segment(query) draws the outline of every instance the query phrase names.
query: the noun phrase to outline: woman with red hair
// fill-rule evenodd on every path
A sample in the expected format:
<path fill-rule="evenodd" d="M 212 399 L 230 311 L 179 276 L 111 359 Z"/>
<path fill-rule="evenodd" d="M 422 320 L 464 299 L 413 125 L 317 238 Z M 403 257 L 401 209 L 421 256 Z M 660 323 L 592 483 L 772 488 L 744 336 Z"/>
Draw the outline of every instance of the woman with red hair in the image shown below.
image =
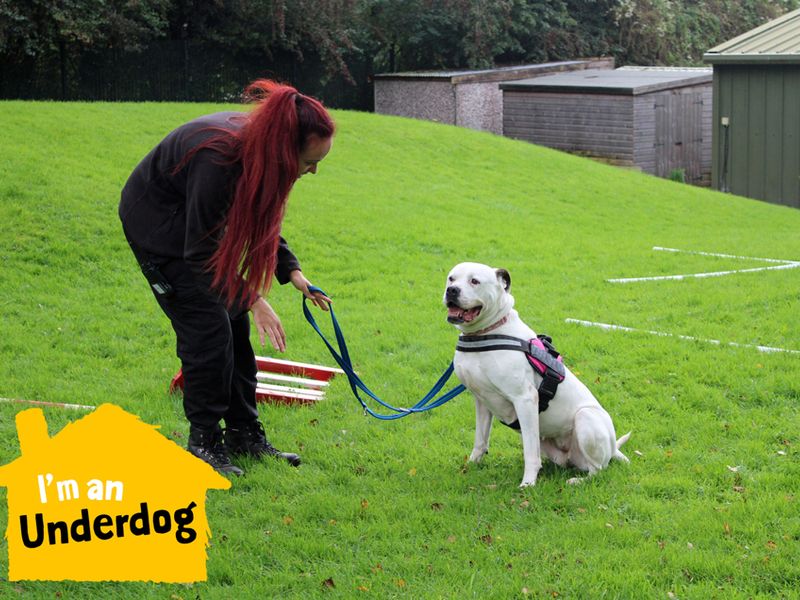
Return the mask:
<path fill-rule="evenodd" d="M 301 459 L 295 454 L 279 452 L 267 440 L 256 409 L 256 360 L 250 340 L 250 311 L 262 345 L 267 338 L 278 351 L 285 351 L 286 337 L 279 318 L 265 298 L 273 276 L 282 284 L 290 282 L 324 311 L 330 299 L 319 293 L 312 293 L 298 261 L 280 234 L 288 195 L 294 183 L 305 174 L 314 172 L 330 150 L 335 127 L 330 115 L 320 102 L 297 92 L 293 87 L 259 79 L 246 88 L 246 96 L 256 104 L 250 112 L 224 112 L 200 117 L 172 131 L 137 165 L 122 191 L 119 212 L 126 237 L 159 305 L 174 327 L 184 380 L 184 410 L 190 425 L 188 450 L 223 473 L 241 475 L 243 470 L 232 464 L 229 455 L 276 456 L 297 467 Z"/>

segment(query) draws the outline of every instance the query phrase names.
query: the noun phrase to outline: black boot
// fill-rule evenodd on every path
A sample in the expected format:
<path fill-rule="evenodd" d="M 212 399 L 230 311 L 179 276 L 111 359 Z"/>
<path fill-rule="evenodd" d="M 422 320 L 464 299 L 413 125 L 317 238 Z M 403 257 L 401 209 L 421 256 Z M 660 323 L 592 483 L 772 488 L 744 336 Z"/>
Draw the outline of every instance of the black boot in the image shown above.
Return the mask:
<path fill-rule="evenodd" d="M 270 456 L 286 460 L 291 466 L 300 466 L 301 460 L 297 454 L 280 452 L 267 440 L 261 423 L 257 420 L 250 423 L 242 424 L 228 425 L 224 433 L 225 445 L 232 454 L 244 454 L 259 459 L 265 456 Z"/>
<path fill-rule="evenodd" d="M 190 430 L 189 442 L 187 447 L 190 453 L 207 463 L 223 475 L 234 475 L 241 476 L 244 472 L 238 467 L 232 464 L 227 451 L 223 443 L 223 436 L 222 431 L 218 425 L 212 428 L 202 428 L 191 425 Z"/>

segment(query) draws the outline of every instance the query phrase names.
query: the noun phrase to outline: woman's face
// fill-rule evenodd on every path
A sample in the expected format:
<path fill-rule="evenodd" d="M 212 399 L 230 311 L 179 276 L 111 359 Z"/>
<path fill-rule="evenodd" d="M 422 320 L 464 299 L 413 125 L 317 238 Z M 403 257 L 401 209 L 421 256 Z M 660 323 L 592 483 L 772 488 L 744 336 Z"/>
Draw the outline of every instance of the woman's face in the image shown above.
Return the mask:
<path fill-rule="evenodd" d="M 333 137 L 321 138 L 315 135 L 311 135 L 307 140 L 305 145 L 298 158 L 298 179 L 307 173 L 315 174 L 317 171 L 317 165 L 326 157 L 332 146 Z"/>

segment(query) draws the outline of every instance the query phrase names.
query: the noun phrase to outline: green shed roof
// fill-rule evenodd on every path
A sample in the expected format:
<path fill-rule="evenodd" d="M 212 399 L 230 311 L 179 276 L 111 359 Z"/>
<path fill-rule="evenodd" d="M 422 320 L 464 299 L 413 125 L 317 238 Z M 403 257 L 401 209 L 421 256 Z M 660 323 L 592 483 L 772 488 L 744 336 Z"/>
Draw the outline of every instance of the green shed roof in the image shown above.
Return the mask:
<path fill-rule="evenodd" d="M 770 63 L 774 62 L 789 63 L 800 63 L 800 9 L 788 13 L 780 17 L 710 49 L 704 54 L 704 61 L 712 64 L 723 63 Z"/>

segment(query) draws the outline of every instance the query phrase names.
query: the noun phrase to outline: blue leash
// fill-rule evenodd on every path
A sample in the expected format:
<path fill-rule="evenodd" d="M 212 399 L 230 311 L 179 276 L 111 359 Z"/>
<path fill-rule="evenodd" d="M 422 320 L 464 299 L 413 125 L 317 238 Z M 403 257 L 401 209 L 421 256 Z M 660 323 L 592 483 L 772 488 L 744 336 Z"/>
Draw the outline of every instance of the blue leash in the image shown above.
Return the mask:
<path fill-rule="evenodd" d="M 423 412 L 441 406 L 465 390 L 464 385 L 459 385 L 438 398 L 434 399 L 441 390 L 453 372 L 453 363 L 451 363 L 430 391 L 418 402 L 411 408 L 394 407 L 380 399 L 367 387 L 353 369 L 343 334 L 334 313 L 333 308 L 329 304 L 329 309 L 339 351 L 334 348 L 321 331 L 307 305 L 308 298 L 303 296 L 303 311 L 306 319 L 322 339 L 336 362 L 345 373 L 355 396 L 361 404 L 365 412 L 378 419 L 385 420 L 392 420 L 401 418 L 411 414 Z M 359 389 L 382 406 L 396 414 L 379 414 L 370 409 L 360 395 Z M 323 290 L 315 286 L 309 286 L 309 292 L 319 292 L 326 295 Z"/>

